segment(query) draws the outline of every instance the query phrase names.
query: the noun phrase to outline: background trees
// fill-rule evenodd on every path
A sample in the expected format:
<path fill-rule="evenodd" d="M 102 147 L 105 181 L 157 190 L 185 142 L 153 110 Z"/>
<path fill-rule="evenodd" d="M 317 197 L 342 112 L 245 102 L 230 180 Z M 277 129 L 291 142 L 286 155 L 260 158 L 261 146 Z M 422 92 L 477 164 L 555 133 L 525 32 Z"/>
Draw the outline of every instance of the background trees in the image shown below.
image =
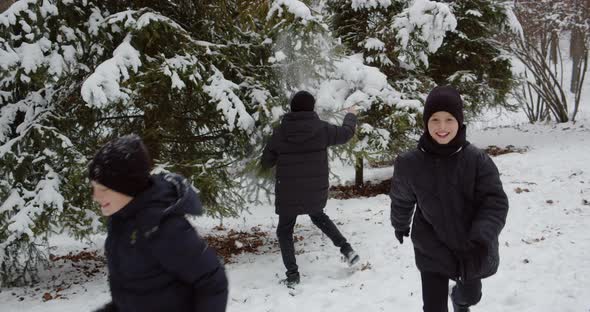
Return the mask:
<path fill-rule="evenodd" d="M 345 108 L 356 103 L 362 107 L 359 129 L 354 143 L 333 151 L 332 155 L 357 166 L 357 184 L 363 184 L 362 167 L 368 163 L 389 162 L 421 133 L 421 102 L 429 90 L 437 84 L 454 84 L 463 94 L 470 117 L 490 106 L 504 105 L 513 83 L 509 58 L 497 37 L 516 28 L 510 8 L 496 1 L 362 0 L 333 1 L 259 0 L 154 1 L 150 0 L 20 0 L 0 14 L 0 175 L 0 273 L 4 284 L 24 283 L 34 278 L 37 265 L 47 258 L 48 235 L 65 231 L 80 238 L 101 228 L 101 221 L 91 203 L 85 165 L 100 145 L 121 134 L 136 133 L 144 138 L 157 164 L 157 171 L 170 170 L 186 175 L 198 188 L 209 213 L 219 216 L 234 216 L 257 201 L 270 184 L 253 173 L 265 140 L 288 108 L 288 98 L 294 90 L 307 89 L 316 95 L 318 114 L 329 122 L 340 123 Z"/>
<path fill-rule="evenodd" d="M 327 0 L 326 7 L 335 36 L 341 39 L 346 48 L 356 53 L 361 53 L 366 63 L 376 67 L 387 76 L 387 80 L 400 94 L 401 101 L 394 106 L 380 105 L 374 102 L 368 110 L 361 115 L 361 120 L 379 132 L 380 136 L 359 131 L 358 137 L 360 141 L 367 140 L 368 144 L 357 151 L 357 168 L 362 168 L 362 158 L 376 161 L 387 161 L 413 143 L 412 139 L 421 132 L 421 118 L 416 118 L 416 113 L 421 111 L 420 102 L 433 86 L 449 84 L 459 89 L 463 96 L 468 118 L 477 114 L 487 107 L 507 105 L 506 99 L 512 85 L 512 76 L 510 62 L 503 48 L 494 39 L 502 32 L 511 32 L 510 7 L 496 1 L 388 1 Z M 357 171 L 357 184 L 362 183 L 362 169 Z"/>
<path fill-rule="evenodd" d="M 515 98 L 524 108 L 530 122 L 551 119 L 560 122 L 575 120 L 579 107 L 588 65 L 588 51 L 590 47 L 589 35 L 590 23 L 590 2 L 586 0 L 545 0 L 541 1 L 515 1 L 514 11 L 522 26 L 522 34 L 507 42 L 510 51 L 522 64 L 524 68 L 520 76 L 520 87 L 514 90 Z M 562 51 L 569 50 L 569 55 L 562 55 Z"/>

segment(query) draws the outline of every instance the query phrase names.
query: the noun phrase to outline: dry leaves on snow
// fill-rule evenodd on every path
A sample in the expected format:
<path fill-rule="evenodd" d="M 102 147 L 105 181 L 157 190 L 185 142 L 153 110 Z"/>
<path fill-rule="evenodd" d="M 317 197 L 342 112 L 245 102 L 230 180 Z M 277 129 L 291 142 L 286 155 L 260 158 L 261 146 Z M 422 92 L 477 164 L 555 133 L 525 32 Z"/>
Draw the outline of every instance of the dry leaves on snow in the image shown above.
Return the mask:
<path fill-rule="evenodd" d="M 359 188 L 354 185 L 338 185 L 330 187 L 330 197 L 338 199 L 346 199 L 362 197 L 371 197 L 376 196 L 382 194 L 388 194 L 390 190 L 391 178 L 377 183 L 367 182 Z"/>

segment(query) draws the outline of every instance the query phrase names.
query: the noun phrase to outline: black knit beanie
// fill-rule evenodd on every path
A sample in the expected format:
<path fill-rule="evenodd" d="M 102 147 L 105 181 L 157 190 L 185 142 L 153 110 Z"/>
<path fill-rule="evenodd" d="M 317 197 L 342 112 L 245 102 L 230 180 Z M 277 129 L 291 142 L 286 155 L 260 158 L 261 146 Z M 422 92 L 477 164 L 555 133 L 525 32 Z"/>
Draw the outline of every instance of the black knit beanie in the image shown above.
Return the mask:
<path fill-rule="evenodd" d="M 127 135 L 112 140 L 100 148 L 89 165 L 89 178 L 115 191 L 134 197 L 149 187 L 149 182 L 151 162 L 149 154 L 146 147 L 140 137 L 136 135 Z"/>
<path fill-rule="evenodd" d="M 314 111 L 315 99 L 312 94 L 306 91 L 298 91 L 292 98 L 290 104 L 291 110 L 292 112 L 305 111 Z"/>
<path fill-rule="evenodd" d="M 429 94 L 426 100 L 423 113 L 423 119 L 425 128 L 427 128 L 429 118 L 435 113 L 439 111 L 444 111 L 449 113 L 454 116 L 460 126 L 462 125 L 464 120 L 463 111 L 463 103 L 459 92 L 454 88 L 450 86 L 437 86 Z"/>

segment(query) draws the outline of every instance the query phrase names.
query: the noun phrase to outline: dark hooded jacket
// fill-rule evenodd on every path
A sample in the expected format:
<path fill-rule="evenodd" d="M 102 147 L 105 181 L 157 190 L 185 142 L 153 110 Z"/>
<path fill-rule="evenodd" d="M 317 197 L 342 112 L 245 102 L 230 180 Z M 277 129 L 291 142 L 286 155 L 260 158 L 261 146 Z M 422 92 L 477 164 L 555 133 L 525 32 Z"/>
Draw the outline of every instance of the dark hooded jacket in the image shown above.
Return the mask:
<path fill-rule="evenodd" d="M 498 237 L 505 223 L 508 209 L 508 199 L 503 190 L 498 171 L 490 157 L 481 150 L 468 143 L 447 156 L 431 153 L 421 148 L 399 155 L 394 164 L 395 169 L 390 192 L 391 201 L 391 221 L 395 230 L 402 231 L 410 229 L 410 223 L 413 215 L 411 236 L 415 251 L 416 263 L 420 271 L 440 273 L 454 279 L 461 278 L 465 280 L 484 278 L 494 274 L 497 270 L 499 264 Z M 473 246 L 482 246 L 480 253 L 471 253 Z M 463 256 L 470 253 L 470 257 Z"/>
<path fill-rule="evenodd" d="M 218 312 L 225 311 L 228 293 L 226 274 L 215 253 L 199 235 L 184 216 L 202 214 L 202 207 L 197 194 L 189 182 L 180 176 L 172 174 L 150 176 L 150 187 L 138 195 L 124 208 L 110 217 L 108 221 L 108 235 L 105 246 L 108 263 L 110 287 L 113 301 L 110 306 L 111 311 L 129 312 L 134 311 L 181 311 Z"/>
<path fill-rule="evenodd" d="M 322 211 L 327 202 L 329 185 L 329 172 L 327 148 L 332 145 L 343 144 L 349 141 L 354 134 L 356 126 L 356 116 L 350 113 L 345 116 L 342 126 L 337 126 L 321 120 L 315 112 L 311 111 L 289 112 L 283 118 L 280 125 L 276 128 L 262 155 L 261 163 L 263 167 L 269 168 L 276 165 L 275 200 L 276 214 L 288 215 L 312 214 Z"/>

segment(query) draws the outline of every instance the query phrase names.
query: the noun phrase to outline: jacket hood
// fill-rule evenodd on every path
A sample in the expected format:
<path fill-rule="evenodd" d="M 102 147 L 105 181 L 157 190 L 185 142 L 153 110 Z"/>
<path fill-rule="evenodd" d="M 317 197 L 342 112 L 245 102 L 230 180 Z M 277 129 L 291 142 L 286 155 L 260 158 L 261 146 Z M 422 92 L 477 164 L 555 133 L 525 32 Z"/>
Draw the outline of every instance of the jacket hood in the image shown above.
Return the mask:
<path fill-rule="evenodd" d="M 281 125 L 285 138 L 289 142 L 298 143 L 302 143 L 314 138 L 316 133 L 322 129 L 322 123 L 317 113 L 310 111 L 302 111 L 300 112 L 290 112 L 285 115 L 282 120 Z"/>
<path fill-rule="evenodd" d="M 116 213 L 113 217 L 128 218 L 136 216 L 139 226 L 145 229 L 151 229 L 158 226 L 167 216 L 176 215 L 201 215 L 204 211 L 199 199 L 196 189 L 192 185 L 187 179 L 177 174 L 168 173 L 150 176 L 150 186 L 144 191 L 139 194 L 125 207 L 120 211 Z"/>

